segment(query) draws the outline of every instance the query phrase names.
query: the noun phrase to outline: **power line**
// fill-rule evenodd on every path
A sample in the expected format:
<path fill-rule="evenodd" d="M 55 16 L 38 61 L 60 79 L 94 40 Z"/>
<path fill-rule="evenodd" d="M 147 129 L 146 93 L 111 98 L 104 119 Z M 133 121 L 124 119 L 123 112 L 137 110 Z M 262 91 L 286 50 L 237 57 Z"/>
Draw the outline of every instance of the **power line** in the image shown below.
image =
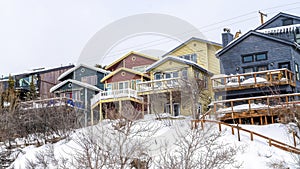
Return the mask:
<path fill-rule="evenodd" d="M 107 55 L 105 55 L 106 58 L 116 56 L 122 54 L 127 51 L 131 49 L 137 47 L 141 47 L 134 50 L 139 50 L 167 43 L 174 41 L 168 38 L 164 37 L 164 38 L 159 39 L 143 43 L 129 47 L 114 51 Z M 234 17 L 217 22 L 211 24 L 196 28 L 195 29 L 180 33 L 174 35 L 183 36 L 183 34 L 185 34 L 190 33 L 194 31 L 200 31 L 197 29 L 201 29 L 209 27 L 226 22 L 233 20 L 250 15 L 256 13 L 257 13 L 257 11 L 253 11 L 251 12 Z M 240 23 L 251 20 L 255 18 L 257 18 L 257 16 L 253 17 L 250 17 L 245 19 L 220 26 L 208 29 L 200 32 L 209 32 L 220 28 L 229 25 L 233 25 L 239 23 Z M 300 4 L 300 2 L 294 2 L 296 3 L 291 3 L 273 7 L 262 9 L 263 10 L 267 10 L 281 8 L 287 6 L 298 4 Z M 285 9 L 286 11 L 300 8 L 300 7 L 294 7 L 296 8 Z M 270 12 L 266 14 L 278 13 L 276 12 Z M 150 43 L 154 43 L 156 44 L 148 45 L 146 44 L 152 44 Z M 92 58 L 89 60 L 97 60 Z"/>

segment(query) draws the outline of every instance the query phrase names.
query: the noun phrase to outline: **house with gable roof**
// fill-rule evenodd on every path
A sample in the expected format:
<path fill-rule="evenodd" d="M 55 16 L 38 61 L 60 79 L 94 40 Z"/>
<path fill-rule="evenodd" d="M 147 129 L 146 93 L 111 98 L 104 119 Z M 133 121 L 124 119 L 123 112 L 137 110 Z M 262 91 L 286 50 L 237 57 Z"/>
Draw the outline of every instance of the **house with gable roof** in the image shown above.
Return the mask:
<path fill-rule="evenodd" d="M 214 74 L 219 74 L 220 72 L 220 66 L 219 59 L 215 57 L 215 52 L 221 49 L 222 45 L 218 43 L 199 38 L 193 37 L 183 43 L 173 49 L 162 56 L 163 57 L 169 56 L 169 55 L 178 57 L 195 62 L 203 68 L 209 71 Z"/>
<path fill-rule="evenodd" d="M 148 114 L 160 114 L 164 113 L 169 114 L 173 116 L 185 115 L 186 116 L 195 116 L 195 118 L 207 111 L 207 106 L 210 102 L 213 94 L 210 82 L 210 78 L 213 74 L 198 64 L 196 62 L 175 56 L 165 56 L 165 57 L 154 63 L 145 70 L 150 74 L 151 80 L 143 82 L 138 83 L 138 87 L 137 91 L 139 96 L 143 96 L 146 101 L 147 105 L 147 110 Z"/>
<path fill-rule="evenodd" d="M 101 80 L 104 85 L 105 90 L 100 92 L 92 98 L 91 102 L 92 110 L 91 115 L 93 120 L 101 120 L 105 118 L 109 118 L 112 119 L 124 117 L 135 119 L 142 118 L 145 109 L 144 104 L 144 99 L 138 95 L 137 90 L 137 83 L 150 80 L 150 76 L 145 71 L 147 67 L 158 60 L 157 58 L 132 51 L 121 57 L 109 65 L 104 68 L 112 72 Z M 124 114 L 124 113 L 132 112 L 132 114 Z M 125 109 L 130 109 L 130 111 L 125 111 Z M 101 117 L 98 119 L 94 117 Z"/>
<path fill-rule="evenodd" d="M 220 59 L 221 75 L 212 77 L 213 89 L 215 93 L 215 100 L 222 100 L 215 102 L 214 108 L 216 110 L 221 103 L 226 105 L 230 109 L 221 119 L 225 121 L 228 120 L 233 122 L 246 123 L 248 122 L 253 124 L 255 121 L 261 124 L 266 124 L 272 122 L 276 119 L 280 119 L 278 112 L 275 107 L 279 104 L 285 105 L 291 101 L 297 100 L 300 89 L 300 73 L 299 69 L 300 59 L 300 17 L 284 13 L 280 13 L 275 16 L 254 30 L 248 32 L 237 39 L 233 39 L 233 35 L 229 32 L 222 33 L 222 39 L 224 48 L 216 52 L 216 57 Z M 277 97 L 277 101 L 271 100 Z M 240 106 L 239 110 L 236 106 Z M 241 106 L 246 103 L 246 106 Z"/>
<path fill-rule="evenodd" d="M 57 80 L 62 81 L 51 88 L 50 92 L 55 94 L 57 98 L 58 97 L 63 97 L 70 98 L 70 100 L 74 106 L 80 108 L 84 110 L 84 123 L 86 127 L 90 119 L 90 106 L 91 102 L 90 101 L 93 96 L 103 90 L 104 90 L 104 85 L 101 81 L 101 79 L 110 73 L 110 72 L 103 69 L 87 65 L 79 64 L 60 75 Z"/>

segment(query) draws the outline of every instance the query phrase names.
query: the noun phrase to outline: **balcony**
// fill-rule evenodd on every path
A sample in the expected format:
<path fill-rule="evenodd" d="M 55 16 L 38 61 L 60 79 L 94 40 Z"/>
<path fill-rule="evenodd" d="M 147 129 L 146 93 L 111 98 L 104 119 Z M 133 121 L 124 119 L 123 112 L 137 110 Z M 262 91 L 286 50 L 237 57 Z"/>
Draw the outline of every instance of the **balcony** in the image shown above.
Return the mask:
<path fill-rule="evenodd" d="M 167 79 L 153 80 L 151 81 L 141 82 L 137 84 L 137 91 L 140 92 L 144 92 L 158 90 L 174 89 L 175 88 L 180 87 L 180 78 L 169 78 Z"/>
<path fill-rule="evenodd" d="M 111 99 L 124 98 L 134 98 L 142 101 L 143 99 L 143 98 L 138 96 L 137 93 L 137 91 L 130 88 L 126 88 L 128 89 L 115 90 L 107 91 L 102 91 L 96 95 L 91 99 L 91 105 L 93 105 L 97 103 L 98 101 L 103 100 Z"/>
<path fill-rule="evenodd" d="M 290 70 L 283 68 L 285 69 L 279 69 L 264 71 L 248 73 L 233 75 L 218 75 L 214 77 L 211 78 L 214 91 L 221 91 L 238 90 L 250 88 L 267 86 L 274 85 L 289 85 L 296 86 L 296 83 L 294 74 Z"/>

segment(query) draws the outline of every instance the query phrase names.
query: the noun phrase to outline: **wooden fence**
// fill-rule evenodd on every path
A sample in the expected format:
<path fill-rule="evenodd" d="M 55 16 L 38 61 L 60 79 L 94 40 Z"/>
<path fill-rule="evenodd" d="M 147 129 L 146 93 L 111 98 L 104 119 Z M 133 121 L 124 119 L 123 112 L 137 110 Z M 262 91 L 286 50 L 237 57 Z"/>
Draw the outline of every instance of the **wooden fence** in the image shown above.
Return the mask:
<path fill-rule="evenodd" d="M 217 124 L 220 132 L 222 131 L 222 125 L 225 126 L 230 127 L 233 135 L 235 135 L 235 133 L 234 129 L 238 130 L 237 131 L 238 141 L 241 141 L 240 132 L 241 131 L 245 131 L 243 132 L 249 133 L 250 139 L 252 141 L 254 140 L 254 136 L 264 139 L 268 142 L 269 146 L 273 146 L 283 150 L 286 151 L 293 153 L 300 154 L 300 149 L 296 148 L 296 134 L 295 132 L 291 133 L 293 134 L 293 138 L 294 146 L 289 145 L 276 140 L 258 133 L 239 127 L 241 126 L 236 126 L 232 125 L 222 122 L 218 121 L 201 119 L 202 120 L 192 120 L 191 123 L 192 129 L 197 129 L 200 123 L 202 129 L 204 128 L 204 124 L 205 122 Z"/>

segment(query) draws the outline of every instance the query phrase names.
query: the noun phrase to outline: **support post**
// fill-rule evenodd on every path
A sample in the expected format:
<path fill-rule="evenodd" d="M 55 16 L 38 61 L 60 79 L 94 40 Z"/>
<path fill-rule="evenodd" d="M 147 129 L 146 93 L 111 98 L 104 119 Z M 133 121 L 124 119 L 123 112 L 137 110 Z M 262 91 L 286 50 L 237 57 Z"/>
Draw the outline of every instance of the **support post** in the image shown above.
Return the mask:
<path fill-rule="evenodd" d="M 222 131 L 221 127 L 221 123 L 218 123 L 219 127 L 219 131 L 221 132 Z"/>
<path fill-rule="evenodd" d="M 94 119 L 93 113 L 94 115 L 93 110 L 93 108 L 91 106 L 91 123 L 92 127 L 94 124 L 94 120 L 93 117 Z"/>
<path fill-rule="evenodd" d="M 234 135 L 234 127 L 231 126 L 232 131 L 232 135 Z"/>
<path fill-rule="evenodd" d="M 122 101 L 120 99 L 119 104 L 119 114 L 121 118 L 122 115 Z"/>
<path fill-rule="evenodd" d="M 294 147 L 296 147 L 296 135 L 294 131 L 292 132 L 293 134 Z"/>
<path fill-rule="evenodd" d="M 238 139 L 239 142 L 240 140 L 240 132 L 239 127 L 237 127 Z"/>
<path fill-rule="evenodd" d="M 147 114 L 150 114 L 150 95 L 148 93 L 147 98 Z"/>
<path fill-rule="evenodd" d="M 170 111 L 171 115 L 175 116 L 174 112 L 173 111 L 173 102 L 172 93 L 170 90 Z"/>
<path fill-rule="evenodd" d="M 103 119 L 102 105 L 102 103 L 99 103 L 99 121 L 102 121 Z"/>
<path fill-rule="evenodd" d="M 252 142 L 253 140 L 253 132 L 250 132 L 250 138 Z"/>

